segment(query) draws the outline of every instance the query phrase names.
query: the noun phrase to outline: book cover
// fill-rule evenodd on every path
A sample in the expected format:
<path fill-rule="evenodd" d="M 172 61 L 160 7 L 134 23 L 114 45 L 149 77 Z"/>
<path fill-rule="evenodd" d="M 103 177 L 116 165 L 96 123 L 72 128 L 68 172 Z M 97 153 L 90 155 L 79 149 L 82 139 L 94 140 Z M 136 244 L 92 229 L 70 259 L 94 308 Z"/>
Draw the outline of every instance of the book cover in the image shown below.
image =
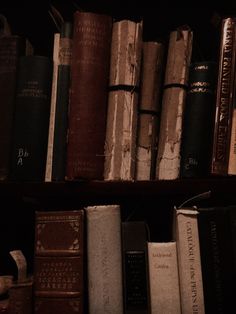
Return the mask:
<path fill-rule="evenodd" d="M 106 124 L 107 105 L 110 56 L 110 51 L 112 24 L 112 17 L 108 15 L 76 11 L 74 15 L 73 40 L 71 67 L 71 79 L 68 124 L 68 133 L 66 171 L 66 180 L 71 181 L 79 179 L 103 179 L 104 163 L 104 151 Z"/>
<path fill-rule="evenodd" d="M 147 247 L 148 235 L 147 224 L 143 221 L 127 221 L 121 223 L 122 231 L 122 251 L 123 269 L 124 309 L 124 313 L 129 314 L 145 314 L 150 313 L 150 304 L 149 281 L 148 258 L 148 251 Z"/>
<path fill-rule="evenodd" d="M 106 313 L 119 314 L 123 313 L 123 305 L 122 272 L 121 237 L 121 228 L 120 205 L 99 205 L 97 206 L 89 206 L 85 208 L 86 213 L 87 241 L 87 272 L 88 280 L 88 306 L 90 314 L 102 314 Z"/>
<path fill-rule="evenodd" d="M 215 116 L 215 102 L 216 80 L 217 70 L 216 63 L 212 62 L 197 62 L 191 64 L 189 72 L 189 80 L 185 106 L 183 124 L 181 144 L 181 150 L 180 177 L 206 177 L 210 175 L 211 171 L 212 150 L 213 140 L 213 135 Z"/>
<path fill-rule="evenodd" d="M 35 214 L 35 240 L 34 263 L 34 311 L 38 314 L 53 313 L 70 314 L 75 313 L 82 314 L 84 309 L 83 301 L 84 295 L 84 210 L 69 210 L 67 211 L 37 211 Z"/>
<path fill-rule="evenodd" d="M 51 60 L 45 56 L 38 56 L 35 55 L 31 56 L 20 57 L 19 62 L 19 68 L 17 80 L 17 86 L 15 104 L 15 113 L 13 125 L 13 137 L 11 163 L 11 180 L 22 181 L 44 181 L 46 164 L 48 135 L 50 108 L 51 85 L 52 67 Z"/>

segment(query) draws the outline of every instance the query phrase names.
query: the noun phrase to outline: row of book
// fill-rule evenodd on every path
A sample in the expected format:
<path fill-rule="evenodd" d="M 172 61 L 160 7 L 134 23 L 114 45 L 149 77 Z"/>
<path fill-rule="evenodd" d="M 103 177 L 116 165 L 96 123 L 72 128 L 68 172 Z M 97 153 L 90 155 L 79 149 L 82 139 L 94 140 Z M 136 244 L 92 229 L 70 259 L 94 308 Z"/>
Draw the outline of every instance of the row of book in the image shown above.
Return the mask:
<path fill-rule="evenodd" d="M 0 179 L 40 181 L 56 181 L 86 179 L 125 180 L 174 179 L 181 177 L 203 177 L 212 174 L 231 175 L 235 174 L 233 159 L 235 155 L 233 111 L 234 95 L 233 91 L 235 71 L 233 66 L 235 57 L 234 48 L 235 18 L 223 18 L 222 25 L 219 64 L 207 61 L 191 63 L 193 33 L 189 27 L 183 26 L 171 32 L 165 61 L 164 43 L 158 42 L 143 42 L 143 23 L 129 20 L 114 21 L 111 16 L 88 12 L 75 11 L 73 23 L 65 23 L 61 25 L 61 32 L 55 34 L 53 58 L 35 55 L 19 57 L 26 53 L 24 40 L 16 36 L 5 35 L 0 38 L 0 49 L 1 97 L 4 101 L 2 111 L 0 124 L 1 130 L 0 144 L 4 148 L 0 158 Z"/>
<path fill-rule="evenodd" d="M 107 313 L 173 314 L 206 313 L 231 313 L 234 303 L 235 293 L 234 286 L 236 275 L 236 228 L 236 206 L 214 207 L 182 207 L 173 209 L 173 239 L 169 242 L 151 242 L 148 226 L 144 221 L 121 221 L 121 207 L 117 205 L 90 206 L 77 210 L 36 212 L 34 262 L 34 269 L 33 276 L 27 276 L 25 261 L 19 250 L 10 252 L 19 268 L 17 281 L 9 285 L 9 278 L 12 274 L 1 276 L 1 291 L 5 292 L 4 306 L 9 295 L 9 303 L 13 308 L 11 313 L 27 314 L 34 313 L 42 314 L 49 313 L 88 313 L 92 314 Z"/>

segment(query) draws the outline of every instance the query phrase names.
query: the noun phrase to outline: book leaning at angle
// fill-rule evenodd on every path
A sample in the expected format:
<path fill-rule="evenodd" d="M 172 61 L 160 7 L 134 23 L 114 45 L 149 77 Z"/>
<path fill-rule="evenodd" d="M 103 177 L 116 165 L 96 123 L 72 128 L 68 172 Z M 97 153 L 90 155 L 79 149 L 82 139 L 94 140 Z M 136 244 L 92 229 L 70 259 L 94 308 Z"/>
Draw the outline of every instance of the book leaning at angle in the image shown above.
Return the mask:
<path fill-rule="evenodd" d="M 103 313 L 119 314 L 123 314 L 123 299 L 122 276 L 122 263 L 121 240 L 121 226 L 120 205 L 99 205 L 97 206 L 89 206 L 85 208 L 87 226 L 87 267 L 88 289 L 88 306 L 90 314 L 105 314 Z"/>

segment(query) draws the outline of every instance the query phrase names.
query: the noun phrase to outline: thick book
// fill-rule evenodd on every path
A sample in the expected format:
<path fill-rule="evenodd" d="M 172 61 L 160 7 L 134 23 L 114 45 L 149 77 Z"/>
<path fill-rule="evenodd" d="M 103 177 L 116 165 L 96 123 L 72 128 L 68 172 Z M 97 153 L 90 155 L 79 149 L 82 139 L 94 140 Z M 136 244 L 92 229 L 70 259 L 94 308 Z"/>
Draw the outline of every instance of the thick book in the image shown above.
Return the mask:
<path fill-rule="evenodd" d="M 112 27 L 112 17 L 108 15 L 76 11 L 74 15 L 73 41 L 71 67 L 71 77 L 68 125 L 66 173 L 65 179 L 69 181 L 80 179 L 103 179 L 104 159 L 104 151 L 106 124 L 107 104 L 109 72 L 111 35 Z"/>
<path fill-rule="evenodd" d="M 125 19 L 114 22 L 112 30 L 111 53 L 110 66 L 109 87 L 108 106 L 106 126 L 106 133 L 104 155 L 105 153 L 104 172 L 104 180 L 134 180 L 135 176 L 135 164 L 136 144 L 137 130 L 138 108 L 138 89 L 140 81 L 141 54 L 142 44 L 142 22 L 138 22 Z"/>
<path fill-rule="evenodd" d="M 72 52 L 72 23 L 66 22 L 62 25 L 60 34 L 56 34 L 54 46 L 55 45 L 53 73 L 54 71 L 52 86 L 51 109 L 48 142 L 47 160 L 45 180 L 48 181 L 63 181 L 65 178 L 66 156 L 68 123 L 69 97 L 70 81 L 71 58 Z M 58 35 L 59 39 L 56 39 Z"/>
<path fill-rule="evenodd" d="M 142 49 L 141 76 L 140 74 L 140 93 L 138 111 L 137 142 L 135 173 L 136 180 L 150 180 L 155 179 L 156 160 L 158 144 L 158 136 L 160 123 L 162 80 L 164 65 L 164 44 L 157 41 L 148 41 L 143 42 Z"/>
<path fill-rule="evenodd" d="M 201 255 L 201 259 L 203 279 L 203 284 L 205 299 L 205 309 L 206 313 L 230 313 L 234 306 L 235 292 L 235 276 L 236 272 L 235 263 L 235 213 L 235 207 L 212 207 L 208 208 L 198 208 L 199 215 L 198 216 L 199 234 Z"/>
<path fill-rule="evenodd" d="M 177 253 L 179 277 L 181 305 L 181 313 L 184 314 L 194 313 L 203 314 L 205 313 L 204 299 L 203 282 L 201 259 L 201 255 L 199 237 L 198 218 L 197 220 L 198 212 L 195 208 L 181 208 L 175 209 L 174 216 L 174 224 L 173 237 L 177 245 Z"/>
<path fill-rule="evenodd" d="M 122 259 L 123 267 L 124 311 L 125 314 L 145 314 L 150 313 L 150 304 L 149 281 L 148 258 L 148 254 L 147 241 L 149 240 L 148 236 L 148 232 L 147 225 L 144 221 L 127 221 L 121 223 L 122 229 Z"/>
<path fill-rule="evenodd" d="M 10 179 L 16 181 L 44 181 L 46 164 L 47 148 L 49 122 L 50 108 L 51 85 L 52 67 L 51 60 L 45 56 L 38 56 L 35 55 L 31 56 L 20 57 L 19 62 L 19 67 L 17 79 L 17 86 L 15 102 L 15 112 L 13 126 L 13 139 L 11 157 L 11 168 Z"/>
<path fill-rule="evenodd" d="M 213 147 L 213 151 L 211 169 L 212 174 L 219 175 L 227 175 L 228 173 L 230 148 L 231 130 L 232 125 L 233 105 L 235 101 L 235 81 L 236 59 L 235 51 L 236 47 L 236 17 L 227 17 L 222 20 L 221 27 L 221 38 L 219 50 L 219 61 L 218 76 L 216 100 L 216 108 L 214 132 Z"/>
<path fill-rule="evenodd" d="M 99 205 L 97 206 L 89 206 L 85 208 L 86 213 L 87 241 L 87 266 L 88 288 L 88 308 L 90 314 L 102 314 L 106 313 L 119 314 L 123 314 L 123 300 L 122 277 L 122 264 L 121 241 L 121 220 L 120 205 Z"/>
<path fill-rule="evenodd" d="M 173 180 L 178 178 L 180 174 L 180 151 L 182 132 L 182 123 L 185 105 L 187 84 L 188 82 L 189 68 L 192 52 L 193 31 L 187 26 L 183 26 L 170 33 L 166 67 L 165 73 L 162 102 L 160 128 L 156 169 L 156 178 L 162 180 Z"/>
<path fill-rule="evenodd" d="M 34 313 L 41 314 L 57 313 L 60 314 L 71 314 L 75 313 L 80 314 L 84 313 L 84 253 L 84 210 L 69 210 L 67 211 L 37 211 L 35 215 L 35 239 L 34 262 Z"/>
<path fill-rule="evenodd" d="M 31 277 L 30 279 L 24 282 L 17 283 L 13 283 L 13 284 L 9 290 L 9 314 L 33 314 L 33 281 Z"/>
<path fill-rule="evenodd" d="M 176 241 L 170 242 L 148 242 L 148 256 L 149 270 L 150 292 L 151 314 L 180 314 L 181 312 L 180 291 L 179 280 L 178 265 L 177 254 Z"/>
<path fill-rule="evenodd" d="M 215 96 L 216 84 L 217 68 L 215 62 L 196 62 L 191 64 L 189 72 L 189 80 L 184 113 L 181 146 L 181 150 L 180 177 L 206 177 L 210 175 L 211 171 L 212 150 L 213 140 L 213 135 L 215 116 Z"/>

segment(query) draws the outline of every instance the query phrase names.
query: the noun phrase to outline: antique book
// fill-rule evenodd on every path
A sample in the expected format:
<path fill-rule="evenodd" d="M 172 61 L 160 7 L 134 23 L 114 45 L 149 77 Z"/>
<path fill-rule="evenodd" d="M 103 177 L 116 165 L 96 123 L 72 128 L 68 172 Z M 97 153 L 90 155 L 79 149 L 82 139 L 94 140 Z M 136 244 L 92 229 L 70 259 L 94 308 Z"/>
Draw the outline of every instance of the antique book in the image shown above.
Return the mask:
<path fill-rule="evenodd" d="M 108 87 L 110 56 L 110 48 L 112 24 L 112 17 L 108 15 L 76 11 L 74 15 L 73 44 L 72 51 L 71 70 L 70 101 L 69 105 L 67 154 L 66 169 L 66 180 L 89 179 L 103 179 L 104 159 L 104 151 L 106 123 Z"/>
<path fill-rule="evenodd" d="M 213 135 L 215 116 L 215 100 L 216 80 L 217 70 L 215 62 L 207 62 L 196 62 L 191 64 L 189 72 L 189 80 L 186 98 L 182 130 L 181 149 L 180 177 L 206 177 L 210 175 L 211 171 L 212 150 L 213 140 Z"/>
<path fill-rule="evenodd" d="M 121 220 L 120 205 L 99 205 L 97 206 L 89 206 L 85 208 L 87 225 L 87 266 L 88 288 L 88 308 L 90 314 L 102 314 L 106 313 L 119 314 L 123 314 L 123 300 L 122 277 L 122 264 L 121 241 Z"/>
<path fill-rule="evenodd" d="M 123 267 L 124 311 L 125 314 L 145 314 L 150 313 L 150 304 L 149 281 L 148 260 L 148 256 L 147 241 L 149 240 L 148 236 L 148 232 L 147 225 L 144 221 L 126 221 L 121 223 L 122 231 L 122 259 Z"/>
<path fill-rule="evenodd" d="M 193 33 L 188 26 L 183 26 L 170 33 L 167 59 L 164 82 L 164 87 L 162 101 L 162 106 L 159 139 L 156 169 L 156 179 L 173 180 L 178 178 L 180 173 L 180 150 L 182 131 L 182 123 L 186 97 L 186 91 L 188 80 L 189 68 L 192 51 L 192 47 Z"/>
<path fill-rule="evenodd" d="M 9 314 L 32 314 L 33 312 L 33 282 L 32 278 L 30 278 L 26 281 L 13 283 L 9 290 L 9 303 L 8 308 Z"/>
<path fill-rule="evenodd" d="M 140 79 L 141 53 L 142 44 L 142 23 L 124 19 L 113 22 L 111 49 L 108 104 L 106 127 L 105 147 L 104 180 L 133 180 L 135 173 L 136 135 L 137 136 L 138 100 L 138 90 Z"/>
<path fill-rule="evenodd" d="M 35 216 L 35 240 L 34 263 L 34 314 L 46 314 L 53 313 L 64 314 L 83 313 L 84 283 L 84 210 L 53 211 L 36 211 Z"/>
<path fill-rule="evenodd" d="M 0 157 L 0 180 L 5 180 L 9 178 L 10 160 L 12 137 L 13 119 L 15 107 L 15 103 L 16 81 L 18 66 L 18 61 L 19 57 L 28 53 L 27 47 L 29 43 L 27 39 L 22 36 L 12 34 L 5 31 L 7 24 L 3 24 L 4 26 L 2 33 L 0 36 L 0 97 L 1 101 L 0 112 L 0 148 L 1 152 Z"/>
<path fill-rule="evenodd" d="M 138 111 L 137 149 L 136 154 L 136 165 L 135 176 L 136 180 L 150 180 L 155 179 L 157 150 L 158 144 L 158 136 L 160 123 L 161 101 L 161 95 L 162 79 L 164 67 L 164 44 L 157 41 L 148 41 L 143 42 L 142 51 L 142 56 L 140 84 L 140 93 Z"/>
<path fill-rule="evenodd" d="M 171 242 L 148 242 L 148 255 L 149 271 L 150 291 L 151 313 L 154 314 L 158 313 L 165 314 L 181 314 L 180 289 L 179 282 L 178 265 L 176 244 L 175 240 Z"/>
<path fill-rule="evenodd" d="M 236 17 L 228 17 L 223 19 L 222 18 L 221 31 L 221 38 L 219 50 L 219 63 L 218 76 L 216 100 L 216 108 L 214 132 L 213 147 L 213 152 L 211 170 L 212 174 L 221 175 L 228 175 L 228 167 L 234 166 L 229 164 L 230 145 L 232 121 L 233 109 L 233 102 L 235 102 L 235 81 L 236 57 L 235 53 L 236 47 Z M 234 149 L 234 143 L 232 146 L 231 153 L 233 153 Z M 231 138 L 234 142 L 235 135 L 234 133 Z"/>
<path fill-rule="evenodd" d="M 177 245 L 177 253 L 179 277 L 180 288 L 181 310 L 182 314 L 196 313 L 201 314 L 205 313 L 204 303 L 203 280 L 202 276 L 201 255 L 199 239 L 198 220 L 197 221 L 198 211 L 193 208 L 177 208 L 174 213 L 174 223 L 175 227 L 173 233 L 173 237 Z"/>
<path fill-rule="evenodd" d="M 234 298 L 236 271 L 234 255 L 235 251 L 235 220 L 236 206 L 232 207 L 219 207 L 199 208 L 198 213 L 199 237 L 200 241 L 201 259 L 203 279 L 203 284 L 205 299 L 205 309 L 206 313 L 230 313 L 234 305 Z"/>
<path fill-rule="evenodd" d="M 68 127 L 69 91 L 70 85 L 70 72 L 72 48 L 72 23 L 66 22 L 62 25 L 60 34 L 55 34 L 54 50 L 54 59 L 52 88 L 51 105 L 50 120 L 48 142 L 47 159 L 45 181 L 63 181 L 65 178 L 66 156 L 67 133 Z"/>
<path fill-rule="evenodd" d="M 17 80 L 17 86 L 15 104 L 15 113 L 13 127 L 13 138 L 11 162 L 11 172 L 10 177 L 12 180 L 27 181 L 44 181 L 46 162 L 50 106 L 51 86 L 52 66 L 51 61 L 47 56 L 30 56 L 20 57 L 19 62 L 19 68 Z"/>

